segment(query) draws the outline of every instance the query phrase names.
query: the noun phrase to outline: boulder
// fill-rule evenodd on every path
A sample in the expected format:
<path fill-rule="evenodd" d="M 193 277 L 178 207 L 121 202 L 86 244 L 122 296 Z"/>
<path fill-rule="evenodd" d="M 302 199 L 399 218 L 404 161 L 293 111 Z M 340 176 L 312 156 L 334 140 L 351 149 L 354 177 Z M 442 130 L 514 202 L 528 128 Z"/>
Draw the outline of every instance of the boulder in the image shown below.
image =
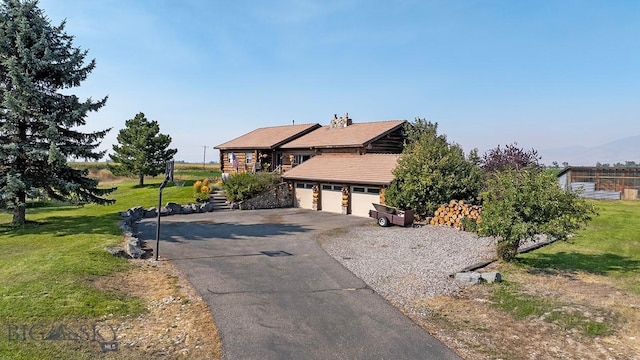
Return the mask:
<path fill-rule="evenodd" d="M 145 252 L 139 247 L 135 246 L 130 243 L 126 243 L 125 246 L 125 252 L 132 258 L 137 259 L 143 256 Z"/>
<path fill-rule="evenodd" d="M 106 249 L 105 250 L 115 256 L 118 256 L 127 257 L 127 255 L 125 252 L 124 248 L 123 248 L 119 246 L 112 247 L 108 246 L 104 248 Z"/>
<path fill-rule="evenodd" d="M 145 210 L 144 214 L 144 218 L 152 218 L 157 217 L 157 208 L 153 207 L 149 208 L 150 209 Z"/>
<path fill-rule="evenodd" d="M 481 274 L 476 272 L 458 272 L 460 273 L 456 273 L 454 278 L 456 283 L 463 286 L 468 286 L 477 285 L 481 283 L 482 279 Z"/>
<path fill-rule="evenodd" d="M 134 218 L 132 219 L 137 220 L 143 218 L 145 210 L 142 206 L 139 206 L 129 209 L 129 217 Z"/>
<path fill-rule="evenodd" d="M 501 282 L 501 274 L 498 272 L 486 272 L 481 274 L 481 278 L 488 283 L 499 282 Z"/>
<path fill-rule="evenodd" d="M 161 216 L 165 216 L 172 215 L 172 213 L 170 209 L 166 207 L 162 207 L 160 210 L 160 214 Z"/>
<path fill-rule="evenodd" d="M 201 206 L 200 207 L 202 212 L 210 212 L 214 210 L 214 203 L 212 202 L 208 202 L 201 204 Z"/>
<path fill-rule="evenodd" d="M 170 214 L 180 214 L 182 209 L 182 205 L 172 202 L 168 202 L 165 206 L 169 211 Z"/>

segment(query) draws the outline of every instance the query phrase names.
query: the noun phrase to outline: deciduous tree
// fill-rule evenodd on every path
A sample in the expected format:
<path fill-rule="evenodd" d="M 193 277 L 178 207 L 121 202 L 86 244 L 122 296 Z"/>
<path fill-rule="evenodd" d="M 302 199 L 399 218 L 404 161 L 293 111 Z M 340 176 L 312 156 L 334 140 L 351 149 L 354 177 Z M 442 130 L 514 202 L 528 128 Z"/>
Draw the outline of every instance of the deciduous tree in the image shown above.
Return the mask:
<path fill-rule="evenodd" d="M 481 218 L 478 228 L 478 234 L 498 237 L 497 253 L 500 258 L 507 261 L 513 260 L 522 241 L 533 237 L 539 234 L 544 234 L 556 239 L 566 239 L 568 235 L 579 229 L 587 223 L 596 212 L 592 204 L 575 194 L 561 188 L 555 175 L 535 167 L 530 167 L 519 170 L 509 169 L 496 173 L 488 179 L 487 188 L 482 194 L 483 206 Z"/>
<path fill-rule="evenodd" d="M 433 214 L 438 206 L 453 199 L 464 200 L 471 202 L 477 200 L 482 179 L 477 151 L 472 151 L 467 158 L 458 144 L 448 142 L 445 135 L 437 135 L 437 123 L 432 123 L 423 119 L 416 119 L 413 123 L 409 124 L 405 131 L 407 142 L 394 173 L 395 178 L 386 191 L 386 200 L 389 205 L 402 208 L 410 208 L 415 210 L 417 215 L 424 217 Z"/>
<path fill-rule="evenodd" d="M 55 199 L 66 200 L 72 197 L 82 201 L 104 204 L 114 202 L 103 197 L 114 189 L 99 189 L 97 181 L 87 177 L 87 171 L 73 169 L 66 164 L 69 157 L 97 160 L 104 156 L 104 152 L 95 151 L 108 130 L 85 133 L 78 131 L 77 127 L 84 125 L 88 113 L 99 109 L 106 103 L 106 97 L 96 102 L 90 99 L 82 101 L 77 96 L 69 94 L 69 89 L 79 86 L 95 67 L 94 59 L 85 64 L 87 52 L 73 45 L 73 37 L 65 32 L 65 23 L 53 26 L 35 0 L 4 0 L 0 5 L 0 189 L 7 207 L 13 210 L 13 224 L 25 223 L 25 209 L 28 191 L 40 191 Z"/>
<path fill-rule="evenodd" d="M 166 162 L 170 160 L 177 153 L 177 149 L 172 149 L 168 148 L 171 142 L 171 138 L 169 135 L 161 134 L 158 122 L 154 120 L 149 121 L 142 112 L 137 114 L 134 118 L 126 121 L 126 127 L 120 130 L 117 139 L 119 144 L 113 145 L 114 154 L 110 154 L 110 159 L 118 165 L 109 165 L 110 170 L 116 175 L 138 175 L 140 187 L 144 184 L 144 175 L 155 176 L 164 172 L 166 168 Z"/>
<path fill-rule="evenodd" d="M 541 158 L 535 149 L 527 150 L 518 147 L 516 142 L 515 144 L 506 145 L 503 149 L 499 146 L 486 152 L 483 156 L 481 165 L 484 170 L 488 172 L 494 172 L 509 169 L 520 169 L 528 167 L 540 167 L 539 161 Z"/>

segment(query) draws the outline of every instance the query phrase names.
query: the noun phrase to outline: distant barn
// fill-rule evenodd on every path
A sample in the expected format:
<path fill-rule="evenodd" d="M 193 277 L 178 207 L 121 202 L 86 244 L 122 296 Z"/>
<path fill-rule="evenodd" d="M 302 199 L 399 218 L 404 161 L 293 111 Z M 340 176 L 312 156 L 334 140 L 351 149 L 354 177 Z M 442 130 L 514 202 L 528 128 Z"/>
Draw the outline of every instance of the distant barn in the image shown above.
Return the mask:
<path fill-rule="evenodd" d="M 640 187 L 640 167 L 567 167 L 558 174 L 559 183 L 564 189 L 568 188 L 574 191 L 580 191 L 582 197 L 600 199 L 617 199 L 634 200 L 639 198 L 638 195 Z"/>

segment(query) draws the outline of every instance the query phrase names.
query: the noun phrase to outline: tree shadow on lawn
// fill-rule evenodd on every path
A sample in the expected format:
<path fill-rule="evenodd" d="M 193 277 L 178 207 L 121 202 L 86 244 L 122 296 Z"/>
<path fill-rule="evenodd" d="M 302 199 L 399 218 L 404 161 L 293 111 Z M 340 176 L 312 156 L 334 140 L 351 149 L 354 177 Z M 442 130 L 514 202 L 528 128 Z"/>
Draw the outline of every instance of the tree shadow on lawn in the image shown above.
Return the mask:
<path fill-rule="evenodd" d="M 218 223 L 204 223 L 200 222 L 182 223 L 172 222 L 174 223 L 161 224 L 160 231 L 160 239 L 164 241 L 178 243 L 190 240 L 243 240 L 247 237 L 252 238 L 264 238 L 274 236 L 289 235 L 295 233 L 302 233 L 312 230 L 300 225 L 285 224 L 279 223 L 254 224 Z M 156 232 L 156 222 L 142 222 L 137 225 L 138 234 L 141 240 L 155 240 Z"/>
<path fill-rule="evenodd" d="M 15 226 L 11 224 L 0 224 L 0 236 L 7 236 L 11 237 L 35 234 L 34 235 L 50 234 L 57 237 L 82 234 L 91 234 L 122 235 L 122 230 L 119 229 L 117 225 L 119 218 L 119 214 L 105 214 L 96 216 L 86 215 L 62 216 L 52 216 L 36 221 L 28 221 L 25 225 L 19 226 Z"/>
<path fill-rule="evenodd" d="M 585 254 L 574 252 L 569 253 L 565 252 L 560 252 L 555 254 L 531 253 L 525 258 L 519 258 L 518 263 L 534 268 L 543 269 L 549 268 L 559 270 L 578 270 L 598 275 L 606 275 L 612 272 L 620 273 L 635 272 L 640 271 L 640 261 L 631 258 L 613 254 Z"/>

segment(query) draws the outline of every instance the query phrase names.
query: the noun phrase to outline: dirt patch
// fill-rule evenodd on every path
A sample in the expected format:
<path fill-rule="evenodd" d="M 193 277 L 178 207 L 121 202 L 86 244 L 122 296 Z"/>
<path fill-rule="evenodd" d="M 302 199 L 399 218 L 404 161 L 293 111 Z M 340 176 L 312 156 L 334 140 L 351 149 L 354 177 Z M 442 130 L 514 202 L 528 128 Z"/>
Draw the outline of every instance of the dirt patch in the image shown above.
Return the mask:
<path fill-rule="evenodd" d="M 140 359 L 144 358 L 163 359 L 221 359 L 221 345 L 217 330 L 213 322 L 209 308 L 192 287 L 168 261 L 161 261 L 156 263 L 145 260 L 131 260 L 134 267 L 129 271 L 98 279 L 94 284 L 98 288 L 142 298 L 148 311 L 136 317 L 112 318 L 106 316 L 105 321 L 118 327 L 118 352 L 107 353 L 107 358 L 118 359 Z"/>
<path fill-rule="evenodd" d="M 598 336 L 588 335 L 576 329 L 549 320 L 551 315 L 531 316 L 519 319 L 492 305 L 492 284 L 466 288 L 457 298 L 441 297 L 433 299 L 417 299 L 410 309 L 402 309 L 413 320 L 467 359 L 640 359 L 640 296 L 627 293 L 608 284 L 605 278 L 588 274 L 547 271 L 543 272 L 527 272 L 502 263 L 493 267 L 504 274 L 506 281 L 517 283 L 524 296 L 534 297 L 557 304 L 557 311 L 567 314 L 576 313 L 595 324 L 604 323 L 611 329 L 606 335 Z"/>

